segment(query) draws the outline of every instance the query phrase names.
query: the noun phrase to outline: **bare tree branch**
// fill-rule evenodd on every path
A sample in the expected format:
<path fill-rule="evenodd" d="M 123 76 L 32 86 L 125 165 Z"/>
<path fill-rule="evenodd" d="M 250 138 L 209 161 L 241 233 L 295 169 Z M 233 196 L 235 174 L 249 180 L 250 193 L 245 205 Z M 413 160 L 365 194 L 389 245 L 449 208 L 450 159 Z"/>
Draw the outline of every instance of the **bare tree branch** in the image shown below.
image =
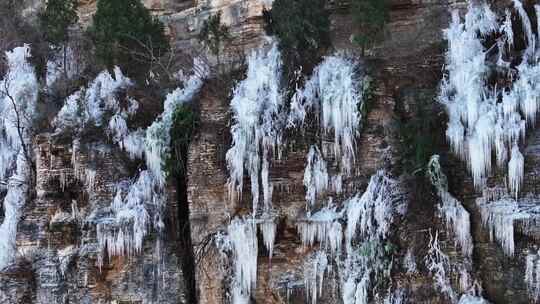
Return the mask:
<path fill-rule="evenodd" d="M 28 146 L 26 142 L 24 137 L 25 129 L 21 121 L 22 120 L 21 116 L 22 116 L 17 106 L 17 102 L 10 92 L 10 87 L 9 72 L 5 77 L 4 85 L 4 89 L 3 93 L 9 100 L 12 106 L 16 116 L 15 127 L 16 125 L 17 132 L 23 152 L 25 158 L 28 164 L 30 165 L 32 173 L 32 181 L 36 174 L 35 170 L 36 170 L 34 162 L 32 157 L 29 151 Z M 25 119 L 30 120 L 26 116 Z"/>

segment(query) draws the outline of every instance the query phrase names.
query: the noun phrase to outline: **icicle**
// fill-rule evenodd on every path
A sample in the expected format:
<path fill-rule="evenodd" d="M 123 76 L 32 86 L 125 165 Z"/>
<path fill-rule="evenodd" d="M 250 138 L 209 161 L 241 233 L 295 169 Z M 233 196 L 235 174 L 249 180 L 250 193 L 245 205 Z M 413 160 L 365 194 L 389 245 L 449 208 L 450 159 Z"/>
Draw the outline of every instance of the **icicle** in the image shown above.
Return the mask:
<path fill-rule="evenodd" d="M 344 304 L 368 304 L 368 290 L 370 282 L 369 276 L 368 274 L 361 277 L 360 282 L 356 283 L 354 279 L 351 278 L 344 283 L 343 288 L 342 299 Z"/>
<path fill-rule="evenodd" d="M 338 220 L 342 215 L 336 211 L 336 207 L 332 205 L 324 208 L 304 220 L 297 223 L 297 228 L 301 237 L 303 246 L 313 246 L 314 242 L 319 242 L 321 246 L 321 249 L 326 249 L 329 244 L 333 255 L 341 251 L 341 247 L 343 236 L 342 227 Z"/>
<path fill-rule="evenodd" d="M 323 291 L 323 285 L 324 275 L 327 269 L 328 265 L 328 260 L 325 251 L 318 251 L 312 256 L 304 263 L 304 281 L 306 293 L 307 301 L 309 304 L 310 300 L 312 304 L 317 304 L 317 298 L 322 295 Z"/>
<path fill-rule="evenodd" d="M 282 132 L 279 121 L 283 104 L 283 97 L 279 87 L 281 79 L 281 56 L 276 44 L 267 52 L 260 50 L 253 52 L 248 58 L 248 67 L 247 76 L 234 90 L 231 105 L 234 123 L 231 129 L 233 143 L 226 156 L 230 176 L 228 182 L 230 201 L 242 196 L 243 186 L 244 170 L 246 170 L 251 180 L 253 215 L 257 212 L 259 200 L 259 176 L 262 175 L 264 200 L 267 209 L 269 209 L 272 193 L 268 175 L 269 165 L 269 160 L 275 151 L 280 149 Z"/>
<path fill-rule="evenodd" d="M 119 113 L 115 113 L 117 114 L 113 115 L 109 122 L 108 129 L 110 134 L 113 139 L 114 142 L 121 142 L 127 135 L 129 131 L 128 128 L 125 118 Z"/>
<path fill-rule="evenodd" d="M 532 225 L 540 221 L 538 214 L 540 210 L 536 202 L 526 198 L 518 201 L 510 197 L 506 192 L 496 189 L 486 189 L 482 198 L 477 199 L 476 202 L 481 214 L 483 224 L 489 231 L 491 240 L 497 240 L 506 255 L 513 256 L 515 251 L 514 235 L 516 222 L 522 223 L 526 232 L 527 226 Z"/>
<path fill-rule="evenodd" d="M 520 187 L 523 182 L 524 168 L 524 158 L 517 146 L 513 146 L 511 153 L 511 158 L 508 164 L 508 177 L 509 187 L 512 192 L 517 199 Z"/>
<path fill-rule="evenodd" d="M 453 232 L 455 237 L 454 242 L 461 247 L 462 253 L 465 257 L 471 257 L 473 249 L 473 243 L 470 231 L 470 216 L 461 203 L 450 194 L 447 189 L 448 189 L 447 177 L 442 171 L 439 161 L 439 155 L 433 155 L 428 165 L 428 174 L 432 183 L 435 187 L 441 200 L 441 204 L 437 207 L 440 214 L 445 220 L 447 228 Z"/>
<path fill-rule="evenodd" d="M 308 111 L 313 107 L 315 111 L 320 111 L 319 116 L 320 126 L 325 133 L 333 132 L 334 138 L 334 153 L 336 158 L 342 162 L 341 168 L 346 174 L 350 173 L 355 156 L 356 142 L 355 138 L 358 134 L 362 117 L 359 109 L 363 101 L 362 89 L 364 85 L 363 80 L 358 78 L 355 69 L 358 64 L 341 56 L 328 56 L 315 70 L 312 77 L 307 81 L 304 90 L 299 90 L 293 98 L 289 119 L 289 126 L 295 126 L 303 124 Z"/>
<path fill-rule="evenodd" d="M 232 221 L 228 227 L 228 233 L 233 252 L 234 268 L 234 286 L 241 289 L 241 294 L 245 295 L 249 295 L 256 286 L 257 272 L 257 257 L 258 251 L 256 229 L 255 225 L 251 219 L 239 219 L 237 218 Z"/>
<path fill-rule="evenodd" d="M 386 298 L 384 300 L 383 304 L 403 304 L 407 303 L 407 297 L 406 299 L 405 289 L 401 288 L 397 288 L 394 292 L 388 294 Z"/>
<path fill-rule="evenodd" d="M 120 143 L 121 148 L 128 152 L 130 158 L 133 159 L 142 158 L 144 154 L 146 148 L 145 143 L 145 133 L 142 129 L 138 129 L 138 130 L 130 132 L 124 137 Z"/>
<path fill-rule="evenodd" d="M 315 202 L 318 197 L 327 190 L 329 184 L 329 180 L 326 163 L 321 154 L 319 150 L 316 146 L 311 146 L 307 158 L 307 162 L 306 167 L 304 173 L 304 185 L 307 189 L 306 194 L 307 210 L 314 206 Z"/>
<path fill-rule="evenodd" d="M 88 168 L 86 168 L 85 171 L 85 180 L 84 178 L 86 188 L 89 193 L 95 190 L 96 176 L 96 171 L 92 169 Z"/>
<path fill-rule="evenodd" d="M 259 225 L 259 229 L 261 230 L 263 237 L 263 239 L 265 246 L 269 253 L 269 258 L 272 258 L 273 254 L 273 250 L 276 236 L 277 224 L 275 223 L 273 218 L 269 217 L 264 217 L 261 221 Z"/>
<path fill-rule="evenodd" d="M 403 261 L 403 265 L 408 275 L 409 274 L 413 274 L 417 273 L 417 267 L 414 254 L 413 253 L 411 249 L 409 249 L 406 254 Z"/>
<path fill-rule="evenodd" d="M 539 301 L 540 295 L 540 253 L 530 252 L 526 256 L 526 262 L 525 281 L 530 298 L 535 302 Z"/>

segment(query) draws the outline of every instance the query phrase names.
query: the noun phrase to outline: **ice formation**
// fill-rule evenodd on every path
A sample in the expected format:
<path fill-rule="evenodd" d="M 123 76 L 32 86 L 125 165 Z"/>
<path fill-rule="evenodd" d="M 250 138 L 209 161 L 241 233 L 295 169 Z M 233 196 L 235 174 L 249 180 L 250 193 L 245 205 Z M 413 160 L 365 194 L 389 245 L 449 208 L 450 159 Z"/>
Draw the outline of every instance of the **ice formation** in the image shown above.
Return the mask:
<path fill-rule="evenodd" d="M 367 188 L 363 194 L 358 194 L 344 202 L 340 211 L 330 200 L 327 205 L 318 211 L 303 218 L 297 222 L 297 228 L 304 247 L 310 247 L 319 242 L 318 252 L 306 258 L 304 276 L 308 299 L 314 304 L 321 293 L 321 289 L 326 269 L 331 267 L 332 262 L 337 263 L 337 273 L 340 278 L 343 303 L 367 303 L 372 284 L 372 278 L 389 275 L 390 270 L 384 247 L 390 228 L 395 216 L 403 213 L 403 204 L 399 198 L 398 183 L 387 176 L 382 170 L 373 175 Z M 345 244 L 347 249 L 342 255 L 342 248 Z M 343 232 L 343 225 L 347 226 Z"/>
<path fill-rule="evenodd" d="M 534 252 L 529 252 L 526 256 L 525 262 L 526 266 L 525 276 L 524 278 L 530 298 L 536 303 L 540 297 L 540 256 L 538 252 Z"/>
<path fill-rule="evenodd" d="M 520 187 L 523 182 L 524 170 L 524 158 L 517 146 L 514 146 L 511 151 L 511 158 L 508 164 L 508 169 L 509 171 L 508 176 L 508 180 L 509 188 L 512 189 L 514 195 L 517 200 Z"/>
<path fill-rule="evenodd" d="M 430 236 L 430 242 L 427 255 L 425 259 L 426 265 L 428 269 L 432 274 L 434 279 L 434 283 L 437 288 L 440 292 L 444 294 L 453 302 L 456 302 L 457 296 L 451 285 L 451 283 L 448 271 L 450 268 L 450 261 L 448 257 L 440 248 L 438 238 L 438 232 L 436 232 L 434 237 L 431 233 Z"/>
<path fill-rule="evenodd" d="M 97 222 L 97 236 L 100 253 L 98 257 L 98 266 L 103 266 L 103 252 L 107 249 L 108 257 L 119 256 L 131 256 L 137 253 L 141 252 L 144 238 L 147 234 L 151 224 L 154 220 L 154 227 L 159 232 L 164 226 L 159 211 L 164 204 L 163 197 L 151 173 L 147 171 L 142 171 L 137 180 L 123 191 L 127 192 L 125 196 L 122 195 L 123 189 L 118 189 L 113 201 L 109 207 L 110 216 L 98 219 Z M 148 204 L 154 205 L 158 211 L 153 220 L 147 209 Z"/>
<path fill-rule="evenodd" d="M 67 47 L 57 50 L 53 50 L 53 54 L 52 59 L 47 62 L 46 85 L 49 88 L 55 84 L 57 80 L 63 77 L 68 77 L 66 78 L 71 79 L 79 73 L 79 68 L 75 53 L 71 47 L 65 46 Z"/>
<path fill-rule="evenodd" d="M 202 87 L 204 79 L 207 75 L 206 67 L 195 59 L 195 69 L 199 69 L 204 72 L 198 73 L 193 73 L 184 84 L 183 88 L 179 88 L 167 95 L 164 105 L 164 110 L 160 117 L 146 130 L 145 145 L 145 154 L 146 164 L 148 168 L 153 174 L 158 184 L 163 187 L 166 178 L 165 173 L 162 168 L 162 162 L 170 152 L 170 132 L 173 122 L 173 116 L 177 107 L 192 100 Z M 137 146 L 133 147 L 129 147 L 125 148 L 132 153 L 136 154 L 139 148 Z M 124 144 L 132 142 L 132 141 L 124 142 Z M 133 143 L 138 141 L 133 139 Z"/>
<path fill-rule="evenodd" d="M 258 250 L 257 241 L 257 227 L 252 219 L 240 219 L 236 218 L 229 224 L 227 231 L 231 245 L 233 254 L 234 273 L 233 292 L 234 298 L 232 303 L 241 303 L 243 298 L 248 297 L 256 285 L 257 273 L 257 260 Z"/>
<path fill-rule="evenodd" d="M 295 127 L 303 124 L 309 112 L 314 111 L 319 115 L 318 123 L 325 135 L 332 133 L 334 141 L 334 158 L 339 160 L 340 170 L 335 176 L 330 176 L 323 155 L 317 146 L 313 145 L 308 152 L 304 174 L 304 184 L 306 188 L 306 217 L 296 223 L 304 247 L 319 244 L 320 256 L 324 251 L 325 261 L 328 253 L 335 257 L 340 255 L 343 244 L 343 222 L 346 208 L 338 211 L 330 196 L 325 197 L 328 190 L 341 195 L 343 188 L 343 173 L 349 173 L 354 159 L 355 139 L 359 131 L 361 118 L 358 109 L 362 99 L 362 81 L 357 76 L 356 63 L 342 56 L 332 56 L 327 58 L 317 67 L 313 77 L 307 82 L 304 89 L 299 89 L 293 99 L 288 117 L 285 111 L 284 96 L 280 88 L 282 68 L 281 57 L 276 45 L 272 45 L 269 50 L 262 49 L 254 52 L 249 56 L 247 76 L 234 90 L 231 105 L 233 117 L 232 136 L 232 146 L 226 156 L 230 176 L 228 182 L 230 199 L 235 200 L 241 197 L 244 185 L 244 172 L 250 177 L 253 220 L 260 225 L 266 248 L 273 248 L 276 225 L 273 221 L 269 222 L 264 219 L 271 210 L 272 185 L 269 180 L 269 171 L 272 158 L 280 158 L 283 131 L 286 126 Z M 309 290 L 309 298 L 315 302 L 317 298 L 317 284 L 322 284 L 324 269 L 316 274 L 306 272 L 306 286 Z M 233 295 L 242 295 L 244 300 L 248 291 L 237 282 L 232 285 Z M 305 265 L 317 264 L 319 269 L 321 259 L 309 259 Z M 325 198 L 326 205 L 312 213 Z M 351 284 L 356 284 L 356 276 L 351 276 Z M 382 222 L 385 218 L 382 214 L 377 214 Z M 366 294 L 369 287 L 366 283 L 365 290 Z M 258 205 L 264 203 L 263 209 Z M 262 218 L 258 218 L 262 210 Z"/>
<path fill-rule="evenodd" d="M 351 199 L 345 202 L 346 206 L 347 227 L 345 232 L 347 249 L 349 253 L 353 247 L 353 242 L 358 232 L 360 236 L 366 238 L 370 241 L 375 241 L 382 240 L 387 236 L 392 222 L 396 213 L 396 207 L 394 203 L 396 196 L 395 181 L 386 176 L 383 170 L 372 176 L 365 192 L 361 196 L 357 195 Z"/>
<path fill-rule="evenodd" d="M 317 251 L 305 262 L 304 267 L 304 282 L 306 291 L 307 301 L 309 303 L 311 299 L 311 304 L 316 304 L 319 296 L 323 294 L 323 281 L 325 273 L 328 267 L 328 259 L 326 253 L 323 251 Z"/>
<path fill-rule="evenodd" d="M 16 172 L 9 178 L 8 190 L 3 202 L 5 215 L 4 220 L 0 226 L 0 270 L 7 266 L 14 261 L 17 252 L 16 243 L 17 226 L 21 217 L 21 209 L 26 204 L 28 188 L 29 167 L 27 167 L 26 160 L 20 152 L 17 158 Z"/>
<path fill-rule="evenodd" d="M 270 259 L 271 258 L 273 254 L 274 244 L 276 236 L 277 225 L 274 220 L 274 219 L 270 217 L 265 217 L 267 218 L 260 219 L 259 222 L 259 229 L 261 232 L 263 236 L 263 241 L 266 248 L 268 251 Z"/>
<path fill-rule="evenodd" d="M 297 224 L 297 228 L 301 237 L 303 246 L 313 246 L 315 242 L 320 243 L 322 249 L 330 248 L 332 253 L 335 254 L 341 251 L 343 236 L 342 226 L 339 220 L 343 214 L 337 211 L 335 206 L 330 205 L 330 206 L 324 208 L 303 220 L 299 221 Z"/>
<path fill-rule="evenodd" d="M 232 201 L 242 196 L 244 169 L 250 175 L 252 196 L 253 214 L 258 210 L 260 187 L 259 178 L 263 180 L 263 198 L 265 210 L 271 209 L 271 202 L 272 186 L 269 181 L 269 163 L 272 157 L 279 154 L 282 137 L 281 119 L 283 104 L 283 98 L 280 86 L 282 68 L 281 56 L 276 43 L 267 51 L 261 49 L 252 53 L 248 58 L 248 69 L 246 79 L 240 82 L 234 90 L 231 105 L 234 123 L 231 128 L 232 138 L 232 146 L 227 153 L 226 157 L 230 176 L 228 182 L 229 194 Z"/>
<path fill-rule="evenodd" d="M 133 182 L 125 181 L 118 182 L 116 195 L 108 208 L 101 213 L 92 215 L 87 219 L 97 225 L 97 238 L 100 251 L 98 255 L 98 266 L 102 266 L 105 253 L 111 258 L 115 256 L 130 256 L 142 251 L 144 238 L 152 229 L 159 233 L 164 230 L 163 209 L 167 198 L 163 188 L 166 176 L 162 168 L 163 161 L 170 152 L 170 132 L 173 122 L 173 115 L 178 106 L 190 101 L 200 89 L 207 74 L 207 69 L 196 59 L 193 67 L 199 71 L 186 78 L 181 87 L 168 94 L 164 104 L 164 112 L 146 129 L 130 130 L 127 121 L 139 108 L 138 102 L 131 98 L 127 98 L 127 105 L 121 106 L 116 96 L 119 91 L 132 85 L 131 80 L 124 76 L 119 68 L 114 68 L 114 77 L 107 71 L 101 73 L 87 87 L 80 90 L 69 97 L 53 122 L 58 133 L 75 128 L 72 163 L 75 177 L 84 183 L 89 193 L 95 186 L 96 172 L 90 168 L 80 165 L 77 158 L 80 142 L 80 133 L 88 124 L 105 129 L 111 140 L 125 150 L 132 159 L 143 158 L 146 162 L 147 169 L 140 172 Z M 161 240 L 157 239 L 156 244 L 159 250 Z M 271 230 L 267 229 L 265 235 L 270 236 Z"/>
<path fill-rule="evenodd" d="M 332 133 L 334 137 L 334 155 L 341 160 L 341 168 L 346 173 L 350 173 L 355 156 L 356 138 L 360 130 L 361 115 L 360 110 L 363 100 L 363 80 L 358 77 L 357 66 L 355 62 L 340 55 L 326 57 L 320 65 L 316 67 L 312 77 L 307 81 L 304 88 L 297 91 L 291 102 L 291 109 L 288 120 L 289 127 L 303 125 L 310 110 L 314 110 L 318 114 L 317 119 L 324 134 Z"/>
<path fill-rule="evenodd" d="M 132 85 L 132 81 L 123 74 L 119 67 L 114 67 L 114 76 L 106 70 L 102 72 L 89 84 L 87 88 L 83 88 L 69 96 L 53 122 L 57 132 L 62 132 L 67 130 L 84 128 L 86 125 L 91 124 L 99 127 L 104 123 L 103 116 L 105 112 L 115 113 L 119 111 L 119 103 L 116 97 L 116 93 Z"/>
<path fill-rule="evenodd" d="M 16 254 L 16 239 L 17 227 L 21 214 L 21 208 L 25 205 L 28 188 L 28 180 L 30 176 L 29 160 L 32 156 L 29 151 L 30 132 L 35 115 L 38 89 L 38 83 L 33 68 L 28 61 L 30 57 L 30 49 L 28 44 L 6 52 L 8 67 L 7 73 L 0 82 L 0 111 L 2 115 L 0 119 L 0 181 L 7 181 L 7 193 L 3 201 L 5 217 L 0 227 L 0 270 L 15 260 Z"/>
<path fill-rule="evenodd" d="M 523 223 L 522 228 L 523 232 L 527 233 L 527 227 L 532 224 L 537 223 L 540 219 L 540 208 L 535 200 L 527 198 L 516 200 L 509 195 L 504 189 L 494 188 L 486 188 L 482 197 L 477 199 L 476 202 L 481 214 L 483 225 L 488 228 L 491 240 L 497 240 L 506 255 L 513 256 L 515 251 L 514 234 L 517 223 Z"/>
<path fill-rule="evenodd" d="M 491 302 L 489 302 L 485 299 L 481 297 L 470 295 L 465 294 L 460 297 L 458 304 L 488 304 Z"/>
<path fill-rule="evenodd" d="M 368 291 L 371 280 L 370 282 L 369 272 L 367 272 L 360 277 L 360 281 L 356 282 L 354 277 L 352 276 L 343 284 L 342 299 L 344 304 L 368 304 L 368 295 L 369 297 Z"/>
<path fill-rule="evenodd" d="M 449 43 L 446 68 L 447 74 L 441 85 L 440 101 L 446 105 L 449 118 L 448 126 L 446 134 L 454 153 L 467 161 L 477 189 L 483 189 L 486 179 L 493 170 L 494 165 L 492 159 L 495 154 L 497 167 L 503 168 L 508 164 L 508 177 L 510 189 L 516 197 L 523 181 L 524 158 L 519 150 L 519 140 L 525 138 L 527 124 L 534 125 L 539 110 L 540 92 L 540 70 L 537 40 L 528 16 L 519 0 L 514 0 L 513 4 L 522 24 L 527 46 L 520 63 L 515 69 L 517 75 L 507 74 L 512 75 L 508 87 L 500 86 L 489 86 L 489 75 L 494 72 L 487 54 L 497 47 L 499 53 L 497 65 L 508 69 L 513 60 L 505 61 L 504 57 L 508 57 L 511 49 L 515 46 L 511 18 L 511 12 L 507 10 L 505 19 L 499 25 L 496 14 L 491 11 L 487 4 L 481 5 L 471 4 L 463 22 L 461 20 L 457 11 L 453 13 L 451 25 L 444 33 Z M 484 46 L 485 38 L 495 33 L 500 36 L 495 45 Z"/>
<path fill-rule="evenodd" d="M 387 176 L 383 170 L 372 176 L 367 188 L 363 194 L 359 194 L 345 202 L 347 227 L 345 232 L 346 256 L 340 268 L 340 272 L 342 283 L 342 299 L 345 304 L 354 303 L 368 303 L 368 292 L 373 284 L 372 279 L 382 276 L 388 276 L 391 267 L 388 262 L 384 248 L 392 222 L 396 216 L 404 211 L 399 197 L 398 184 Z"/>
<path fill-rule="evenodd" d="M 165 204 L 166 196 L 163 191 L 166 176 L 161 167 L 163 160 L 169 152 L 170 138 L 169 132 L 172 125 L 172 117 L 176 108 L 180 105 L 191 100 L 202 86 L 203 79 L 194 75 L 188 81 L 182 89 L 178 89 L 168 95 L 165 101 L 164 111 L 161 115 L 146 131 L 146 136 L 144 140 L 142 130 L 130 132 L 125 125 L 125 121 L 118 114 L 113 115 L 109 124 L 109 130 L 113 131 L 118 141 L 131 157 L 144 155 L 148 169 L 140 173 L 137 181 L 128 187 L 126 196 L 122 198 L 122 190 L 119 189 L 110 207 L 110 216 L 98 222 L 97 227 L 98 240 L 101 252 L 107 249 L 109 257 L 116 256 L 132 255 L 141 252 L 144 238 L 148 234 L 151 222 L 154 230 L 160 232 L 165 228 L 162 218 L 163 208 Z M 102 265 L 102 253 L 97 264 Z M 120 123 L 114 121 L 118 119 Z"/>
<path fill-rule="evenodd" d="M 453 232 L 455 236 L 455 243 L 460 246 L 462 253 L 465 257 L 471 257 L 473 249 L 473 243 L 470 230 L 470 216 L 461 203 L 448 192 L 448 184 L 446 175 L 442 171 L 439 161 L 439 155 L 434 155 L 431 159 L 428 165 L 428 174 L 433 185 L 436 188 L 441 201 L 438 207 L 440 214 L 444 219 L 446 223 L 447 229 Z"/>
<path fill-rule="evenodd" d="M 307 189 L 306 194 L 306 201 L 309 207 L 313 206 L 322 193 L 325 193 L 329 185 L 329 178 L 326 163 L 321 154 L 319 150 L 316 146 L 311 146 L 307 158 L 307 164 L 304 173 L 304 185 Z"/>

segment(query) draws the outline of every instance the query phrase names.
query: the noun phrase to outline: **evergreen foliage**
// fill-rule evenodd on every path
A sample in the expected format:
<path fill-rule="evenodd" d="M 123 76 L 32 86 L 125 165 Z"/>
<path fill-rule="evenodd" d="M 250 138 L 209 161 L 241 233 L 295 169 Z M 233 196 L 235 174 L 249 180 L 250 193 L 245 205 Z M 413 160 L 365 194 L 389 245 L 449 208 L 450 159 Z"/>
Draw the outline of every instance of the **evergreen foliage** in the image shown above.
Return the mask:
<path fill-rule="evenodd" d="M 371 46 L 380 39 L 381 39 L 384 33 L 384 29 L 389 16 L 388 0 L 352 0 L 351 7 L 353 20 L 359 28 L 360 34 L 355 35 L 353 38 L 353 42 L 361 46 L 363 51 L 367 48 Z"/>
<path fill-rule="evenodd" d="M 77 7 L 77 0 L 48 0 L 46 8 L 40 15 L 41 24 L 45 32 L 46 40 L 56 46 L 64 45 L 69 39 L 69 27 L 78 22 Z"/>
<path fill-rule="evenodd" d="M 153 17 L 150 13 L 139 0 L 98 0 L 96 14 L 94 15 L 93 24 L 89 29 L 89 33 L 95 44 L 96 50 L 96 55 L 103 65 L 111 68 L 115 65 L 119 66 L 128 74 L 135 75 L 148 67 L 144 65 L 144 61 L 149 62 L 158 58 L 168 50 L 169 46 L 168 41 L 164 33 L 164 26 L 158 19 Z"/>
<path fill-rule="evenodd" d="M 186 172 L 186 165 L 188 148 L 194 133 L 198 125 L 198 120 L 192 105 L 188 104 L 184 104 L 177 107 L 173 115 L 173 125 L 170 131 L 171 141 L 171 153 L 169 158 L 165 160 L 165 170 L 168 176 L 173 176 L 176 178 L 182 178 Z"/>
<path fill-rule="evenodd" d="M 326 0 L 274 0 L 271 11 L 265 11 L 264 14 L 267 24 L 267 32 L 271 35 L 275 34 L 279 39 L 279 46 L 284 58 L 286 64 L 289 68 L 295 69 L 299 65 L 315 63 L 319 57 L 319 49 L 330 46 L 330 24 L 329 15 L 325 8 Z"/>
<path fill-rule="evenodd" d="M 430 94 L 424 95 L 419 93 L 414 96 L 416 96 L 415 103 L 412 107 L 409 114 L 398 120 L 398 127 L 400 143 L 399 151 L 402 158 L 402 164 L 404 171 L 417 173 L 417 171 L 425 169 L 432 155 L 436 154 L 437 148 L 441 146 L 440 138 L 444 138 L 440 133 L 444 128 L 443 124 L 444 120 L 438 114 L 436 110 L 436 106 Z M 396 110 L 399 112 L 404 112 L 403 108 Z"/>
<path fill-rule="evenodd" d="M 221 11 L 216 14 L 209 17 L 209 19 L 205 21 L 201 30 L 198 36 L 199 41 L 201 41 L 204 45 L 208 47 L 211 52 L 218 57 L 219 61 L 219 55 L 222 44 L 227 40 L 230 39 L 229 28 L 221 23 Z"/>

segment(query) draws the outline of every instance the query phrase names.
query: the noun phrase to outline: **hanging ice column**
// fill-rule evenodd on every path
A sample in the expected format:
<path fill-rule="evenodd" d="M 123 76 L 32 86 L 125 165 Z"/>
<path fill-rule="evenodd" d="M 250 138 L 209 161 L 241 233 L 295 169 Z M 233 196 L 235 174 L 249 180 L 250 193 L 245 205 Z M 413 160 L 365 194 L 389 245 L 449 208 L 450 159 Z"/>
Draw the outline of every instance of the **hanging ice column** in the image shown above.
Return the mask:
<path fill-rule="evenodd" d="M 30 47 L 26 45 L 14 49 L 10 52 L 5 52 L 8 64 L 8 72 L 0 82 L 0 133 L 0 181 L 7 181 L 7 194 L 3 201 L 5 215 L 4 220 L 0 227 L 0 270 L 13 262 L 16 256 L 16 240 L 17 226 L 21 216 L 21 209 L 26 203 L 28 188 L 29 170 L 30 170 L 27 157 L 31 157 L 31 148 L 27 146 L 30 140 L 29 132 L 35 114 L 38 89 L 38 83 L 33 68 L 28 61 L 30 54 Z"/>
<path fill-rule="evenodd" d="M 269 51 L 262 49 L 253 52 L 248 58 L 248 66 L 247 77 L 234 90 L 231 105 L 234 123 L 231 129 L 232 137 L 232 146 L 226 155 L 227 162 L 230 176 L 228 182 L 229 193 L 231 200 L 235 200 L 242 196 L 244 171 L 245 169 L 250 177 L 253 209 L 253 214 L 257 214 L 259 201 L 259 177 L 262 181 L 264 206 L 265 210 L 271 209 L 272 186 L 269 181 L 269 172 L 270 158 L 277 154 L 279 157 L 282 138 L 282 117 L 283 97 L 279 87 L 281 78 L 281 55 L 275 43 Z"/>
<path fill-rule="evenodd" d="M 509 67 L 511 60 L 507 63 L 502 57 L 512 53 L 506 50 L 514 47 L 514 38 L 510 11 L 506 12 L 506 17 L 500 26 L 497 21 L 497 16 L 485 5 L 479 7 L 471 5 L 462 23 L 458 13 L 454 12 L 451 25 L 445 32 L 449 45 L 446 68 L 447 74 L 441 85 L 440 101 L 446 105 L 449 118 L 448 128 L 446 133 L 453 151 L 468 162 L 477 189 L 481 189 L 485 184 L 485 179 L 493 170 L 492 158 L 495 153 L 497 166 L 502 168 L 508 164 L 508 183 L 511 190 L 516 197 L 523 181 L 524 158 L 519 149 L 519 140 L 525 138 L 526 124 L 534 125 L 540 104 L 540 67 L 538 63 L 538 49 L 530 21 L 520 1 L 514 0 L 515 10 L 521 19 L 525 34 L 527 48 L 523 55 L 521 63 L 517 68 L 517 78 L 508 88 L 490 87 L 487 81 L 490 65 L 487 61 L 487 53 L 498 49 L 499 55 L 497 64 L 504 68 Z M 483 45 L 483 38 L 496 33 L 500 36 L 497 44 L 498 48 Z"/>
<path fill-rule="evenodd" d="M 514 233 L 518 227 L 523 234 L 529 234 L 535 238 L 535 228 L 540 221 L 540 207 L 537 199 L 527 198 L 516 200 L 509 196 L 503 189 L 495 188 L 486 188 L 483 193 L 483 197 L 477 199 L 476 203 L 480 211 L 483 225 L 489 230 L 491 241 L 496 240 L 501 246 L 506 255 L 513 256 L 515 251 Z"/>
<path fill-rule="evenodd" d="M 529 251 L 526 256 L 525 262 L 526 266 L 525 277 L 525 282 L 527 285 L 527 289 L 530 297 L 534 302 L 538 302 L 540 295 L 540 256 L 539 252 Z"/>
<path fill-rule="evenodd" d="M 326 134 L 333 132 L 334 137 L 334 154 L 337 160 L 341 160 L 341 172 L 350 173 L 355 156 L 356 140 L 359 130 L 362 117 L 359 111 L 363 103 L 364 80 L 358 74 L 358 64 L 354 61 L 341 56 L 329 56 L 316 68 L 311 78 L 307 81 L 303 90 L 298 90 L 291 103 L 291 110 L 288 121 L 290 127 L 303 125 L 310 110 L 316 111 L 321 129 Z"/>
<path fill-rule="evenodd" d="M 253 219 L 234 219 L 228 227 L 228 235 L 233 255 L 234 275 L 232 286 L 233 292 L 233 304 L 247 303 L 252 290 L 256 288 L 257 270 L 257 259 L 258 251 L 256 231 L 256 226 Z"/>
<path fill-rule="evenodd" d="M 320 198 L 321 194 L 325 193 L 329 185 L 329 178 L 327 170 L 327 166 L 325 161 L 322 156 L 319 150 L 316 146 L 311 146 L 307 158 L 307 164 L 304 173 L 304 185 L 307 189 L 306 194 L 306 200 L 307 204 L 308 212 L 309 213 L 311 207 L 315 205 L 317 198 Z"/>

